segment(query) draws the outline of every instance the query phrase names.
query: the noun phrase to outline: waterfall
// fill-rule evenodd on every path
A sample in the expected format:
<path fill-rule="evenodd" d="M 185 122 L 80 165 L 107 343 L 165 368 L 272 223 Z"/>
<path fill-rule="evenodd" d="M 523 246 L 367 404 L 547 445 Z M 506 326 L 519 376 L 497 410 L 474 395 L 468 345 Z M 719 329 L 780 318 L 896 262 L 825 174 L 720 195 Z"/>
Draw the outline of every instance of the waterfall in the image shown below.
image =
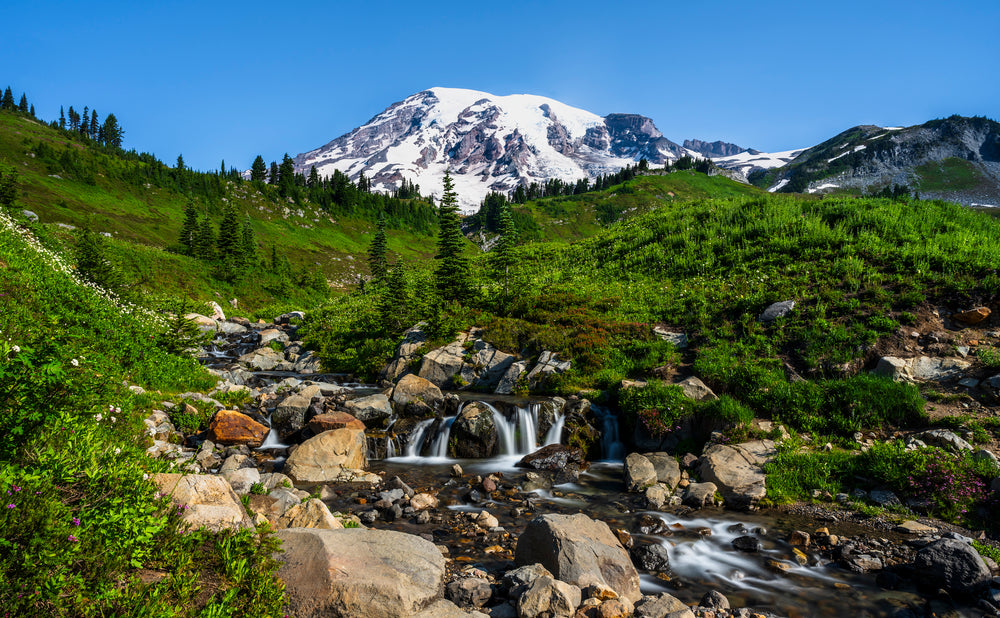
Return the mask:
<path fill-rule="evenodd" d="M 555 421 L 546 434 L 543 445 L 546 446 L 552 444 L 560 444 L 561 442 L 562 432 L 565 420 L 565 414 L 557 414 Z"/>
<path fill-rule="evenodd" d="M 392 458 L 397 456 L 397 438 L 393 435 L 394 436 L 386 435 L 386 458 Z"/>
<path fill-rule="evenodd" d="M 499 410 L 489 403 L 483 402 L 479 402 L 491 411 L 500 442 L 501 452 L 502 455 L 516 455 L 515 426 L 507 420 Z"/>
<path fill-rule="evenodd" d="M 518 427 L 520 434 L 520 449 L 518 454 L 526 454 L 532 452 L 538 448 L 538 444 L 536 432 L 539 406 L 538 404 L 531 404 L 527 410 L 519 405 L 517 409 Z"/>
<path fill-rule="evenodd" d="M 431 457 L 447 458 L 447 453 L 448 443 L 450 436 L 451 427 L 457 416 L 452 416 L 444 418 L 431 445 L 430 454 Z"/>
<path fill-rule="evenodd" d="M 430 426 L 436 419 L 431 418 L 419 422 L 411 432 L 406 447 L 405 456 L 410 457 L 420 456 L 420 452 L 427 432 Z"/>
<path fill-rule="evenodd" d="M 625 448 L 619 437 L 619 430 L 618 417 L 614 413 L 607 409 L 593 404 L 591 408 L 595 415 L 601 422 L 602 426 L 601 447 L 602 459 L 607 460 L 621 460 L 624 458 Z"/>
<path fill-rule="evenodd" d="M 261 446 L 256 450 L 277 449 L 285 449 L 289 446 L 281 442 L 277 431 L 272 424 L 272 414 L 268 418 L 268 424 L 270 428 L 269 432 Z"/>

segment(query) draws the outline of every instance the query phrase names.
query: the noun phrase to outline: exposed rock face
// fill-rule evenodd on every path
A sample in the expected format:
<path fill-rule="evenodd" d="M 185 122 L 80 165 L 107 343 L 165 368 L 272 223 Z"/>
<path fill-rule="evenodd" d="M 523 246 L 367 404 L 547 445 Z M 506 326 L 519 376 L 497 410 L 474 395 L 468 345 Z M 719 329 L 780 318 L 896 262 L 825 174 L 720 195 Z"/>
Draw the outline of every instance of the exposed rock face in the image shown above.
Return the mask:
<path fill-rule="evenodd" d="M 299 618 L 318 618 L 328 616 L 363 616 L 373 618 L 396 618 L 413 616 L 441 597 L 446 563 L 439 550 L 431 543 L 417 536 L 392 531 L 352 529 L 336 530 L 293 529 L 279 530 L 275 535 L 283 544 L 278 559 L 286 562 L 276 574 L 285 582 L 287 610 Z"/>
<path fill-rule="evenodd" d="M 515 553 L 515 562 L 519 565 L 541 564 L 559 580 L 582 587 L 594 584 L 601 584 L 615 590 L 619 595 L 634 601 L 639 598 L 639 577 L 627 553 L 605 522 L 593 520 L 583 514 L 569 515 L 548 514 L 537 517 L 530 522 L 518 541 Z"/>
<path fill-rule="evenodd" d="M 713 400 L 718 398 L 716 394 L 699 378 L 692 376 L 678 383 L 679 386 L 687 397 L 696 401 Z"/>
<path fill-rule="evenodd" d="M 293 451 L 286 462 L 285 473 L 297 483 L 308 484 L 332 482 L 342 478 L 343 469 L 363 470 L 367 465 L 365 435 L 363 430 L 348 428 L 343 428 L 325 432 L 306 441 Z"/>
<path fill-rule="evenodd" d="M 344 405 L 348 412 L 367 425 L 377 427 L 382 422 L 392 416 L 392 409 L 388 397 L 381 393 L 371 395 L 347 401 Z"/>
<path fill-rule="evenodd" d="M 529 95 L 500 96 L 469 90 L 434 88 L 414 95 L 394 104 L 362 126 L 317 149 L 294 157 L 296 173 L 308 174 L 313 165 L 321 176 L 329 176 L 338 168 L 354 180 L 361 172 L 372 181 L 373 188 L 386 191 L 398 189 L 404 179 L 430 189 L 440 187 L 444 169 L 449 168 L 462 187 L 460 198 L 463 211 L 472 212 L 490 190 L 507 193 L 517 186 L 558 177 L 567 182 L 614 172 L 643 158 L 657 166 L 689 152 L 661 135 L 649 118 L 633 114 L 612 114 L 603 118 L 544 97 Z"/>
<path fill-rule="evenodd" d="M 714 444 L 705 449 L 700 466 L 701 478 L 715 484 L 728 505 L 741 508 L 751 507 L 766 495 L 766 479 L 761 466 L 776 454 L 773 442 L 765 440 L 731 446 L 718 444 Z"/>
<path fill-rule="evenodd" d="M 652 464 L 656 474 L 656 481 L 665 485 L 671 490 L 676 487 L 681 478 L 680 466 L 676 458 L 668 453 L 660 452 L 644 453 L 643 456 Z"/>
<path fill-rule="evenodd" d="M 498 387 L 503 377 L 516 361 L 514 356 L 498 350 L 490 344 L 480 340 L 475 340 L 469 352 L 469 360 L 462 365 L 460 375 L 465 384 L 478 390 L 493 391 Z"/>
<path fill-rule="evenodd" d="M 733 156 L 750 150 L 734 144 L 722 141 L 706 142 L 696 139 L 692 140 L 684 140 L 682 144 L 684 148 L 698 153 L 708 158 Z"/>
<path fill-rule="evenodd" d="M 464 357 L 465 351 L 463 345 L 465 339 L 461 339 L 445 346 L 428 352 L 423 358 L 418 375 L 439 387 L 443 387 L 451 383 L 453 377 L 459 373 L 464 363 Z"/>
<path fill-rule="evenodd" d="M 715 493 L 718 489 L 714 483 L 710 482 L 705 482 L 701 483 L 691 483 L 686 489 L 682 499 L 684 505 L 694 508 L 700 508 L 713 503 Z"/>
<path fill-rule="evenodd" d="M 895 357 L 883 357 L 879 361 L 873 374 L 891 378 L 896 381 L 940 381 L 960 378 L 963 372 L 971 366 L 971 362 L 956 358 L 920 357 L 906 359 Z"/>
<path fill-rule="evenodd" d="M 327 506 L 320 500 L 314 498 L 293 506 L 288 509 L 280 516 L 275 525 L 275 529 L 292 528 L 337 529 L 342 529 L 343 525 L 331 514 Z"/>
<path fill-rule="evenodd" d="M 169 474 L 160 473 L 154 476 L 153 480 L 161 492 L 170 496 L 175 503 L 185 505 L 182 521 L 193 528 L 203 528 L 214 531 L 226 529 L 238 529 L 250 527 L 251 523 L 238 497 L 226 480 L 222 476 Z"/>
<path fill-rule="evenodd" d="M 652 463 L 644 456 L 638 453 L 631 453 L 626 458 L 624 464 L 625 483 L 627 491 L 641 491 L 652 485 L 657 484 L 657 473 Z"/>
<path fill-rule="evenodd" d="M 366 430 L 365 424 L 350 414 L 338 411 L 336 412 L 329 412 L 315 416 L 308 422 L 309 429 L 316 435 L 335 429 L 348 428 L 359 429 L 362 431 Z"/>
<path fill-rule="evenodd" d="M 438 387 L 426 379 L 409 373 L 400 379 L 393 390 L 391 399 L 392 403 L 399 414 L 409 416 L 429 416 L 443 402 L 444 396 Z"/>
<path fill-rule="evenodd" d="M 543 351 L 540 355 L 537 363 L 527 375 L 528 384 L 531 388 L 535 388 L 544 382 L 547 377 L 564 372 L 570 369 L 571 365 L 571 361 L 560 361 L 557 354 L 547 351 Z"/>
<path fill-rule="evenodd" d="M 976 550 L 968 543 L 955 539 L 943 538 L 920 549 L 913 564 L 918 574 L 918 582 L 933 589 L 942 588 L 954 593 L 963 594 L 970 593 L 987 582 L 992 574 Z"/>
<path fill-rule="evenodd" d="M 497 453 L 498 441 L 498 435 L 492 413 L 489 409 L 477 402 L 472 402 L 464 406 L 461 413 L 456 418 L 451 429 L 452 435 L 455 439 L 454 456 L 460 458 L 483 458 L 492 456 Z"/>
<path fill-rule="evenodd" d="M 528 365 L 525 361 L 518 361 L 512 363 L 501 377 L 495 390 L 495 394 L 510 394 L 514 393 L 519 381 L 526 373 Z"/>
<path fill-rule="evenodd" d="M 420 322 L 404 332 L 403 339 L 394 357 L 383 370 L 380 375 L 380 380 L 393 381 L 405 373 L 426 341 L 426 335 L 422 330 L 426 323 Z"/>
<path fill-rule="evenodd" d="M 265 439 L 269 431 L 267 427 L 255 421 L 248 416 L 236 411 L 222 410 L 214 415 L 208 429 L 208 439 L 215 443 L 225 445 L 245 444 L 253 448 L 259 447 Z"/>

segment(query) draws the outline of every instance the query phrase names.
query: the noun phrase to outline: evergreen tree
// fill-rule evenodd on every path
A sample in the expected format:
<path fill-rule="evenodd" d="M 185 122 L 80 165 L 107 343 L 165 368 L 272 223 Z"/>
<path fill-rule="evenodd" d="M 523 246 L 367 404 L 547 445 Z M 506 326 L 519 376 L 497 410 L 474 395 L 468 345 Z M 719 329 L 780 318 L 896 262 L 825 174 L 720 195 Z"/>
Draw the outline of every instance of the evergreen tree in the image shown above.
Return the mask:
<path fill-rule="evenodd" d="M 79 131 L 82 137 L 88 137 L 89 127 L 90 127 L 89 120 L 89 107 L 85 105 L 85 107 L 79 122 Z"/>
<path fill-rule="evenodd" d="M 60 106 L 60 110 L 59 127 L 62 129 L 66 129 L 66 119 L 63 106 Z"/>
<path fill-rule="evenodd" d="M 0 206 L 12 208 L 16 201 L 18 193 L 18 175 L 17 171 L 11 168 L 0 167 Z"/>
<path fill-rule="evenodd" d="M 16 107 L 11 89 L 8 85 L 5 91 L 3 97 L 1 102 L 0 100 L 0 109 L 7 111 L 14 111 Z"/>
<path fill-rule="evenodd" d="M 318 173 L 314 165 L 310 167 L 310 171 L 307 183 L 307 187 L 314 188 L 319 186 L 320 182 L 319 178 Z"/>
<path fill-rule="evenodd" d="M 90 232 L 87 228 L 83 228 L 77 243 L 76 254 L 77 272 L 86 279 L 106 289 L 115 289 L 120 283 L 120 278 L 118 273 L 107 256 L 106 247 L 103 236 Z"/>
<path fill-rule="evenodd" d="M 278 178 L 279 192 L 282 197 L 286 197 L 290 196 L 294 193 L 295 177 L 294 165 L 293 161 L 286 152 L 278 169 Z"/>
<path fill-rule="evenodd" d="M 255 236 L 249 215 L 246 215 L 241 230 L 241 250 L 245 263 L 249 265 L 256 265 L 257 261 L 256 244 Z"/>
<path fill-rule="evenodd" d="M 199 227 L 198 216 L 193 203 L 189 202 L 185 205 L 184 214 L 184 220 L 179 241 L 184 250 L 185 255 L 193 256 L 197 255 L 197 246 Z"/>
<path fill-rule="evenodd" d="M 462 233 L 457 198 L 450 174 L 450 170 L 446 170 L 443 183 L 443 192 L 438 212 L 439 229 L 437 243 L 438 251 L 436 257 L 439 261 L 435 271 L 436 285 L 442 299 L 459 301 L 468 296 L 470 288 L 469 282 L 470 272 L 468 262 L 462 254 L 466 241 Z"/>
<path fill-rule="evenodd" d="M 79 114 L 74 110 L 73 106 L 70 106 L 68 111 L 69 123 L 69 131 L 75 131 L 78 129 L 79 121 Z"/>
<path fill-rule="evenodd" d="M 36 114 L 34 105 L 32 103 L 30 106 L 29 113 L 32 118 L 36 118 Z"/>
<path fill-rule="evenodd" d="M 23 93 L 18 105 L 18 111 L 25 113 L 29 112 L 27 97 L 26 99 L 26 94 Z"/>
<path fill-rule="evenodd" d="M 267 169 L 263 158 L 259 155 L 257 155 L 252 164 L 251 169 L 251 181 L 256 182 L 264 182 L 266 178 Z"/>
<path fill-rule="evenodd" d="M 183 172 L 185 169 L 185 163 L 182 154 L 179 154 L 177 158 L 175 169 L 179 172 Z"/>
<path fill-rule="evenodd" d="M 276 162 L 272 161 L 270 165 L 268 183 L 271 185 L 277 185 L 279 177 L 279 170 L 278 166 Z"/>
<path fill-rule="evenodd" d="M 232 258 L 235 264 L 242 262 L 242 240 L 239 222 L 235 207 L 231 204 L 227 204 L 223 212 L 223 218 L 219 228 L 219 232 L 217 241 L 218 253 L 222 259 Z"/>
<path fill-rule="evenodd" d="M 517 241 L 517 231 L 510 210 L 509 204 L 503 203 L 498 214 L 498 222 L 500 238 L 493 251 L 492 264 L 499 281 L 502 285 L 503 295 L 507 296 L 509 292 L 510 274 L 511 267 L 517 263 L 513 252 Z"/>
<path fill-rule="evenodd" d="M 376 226 L 376 231 L 368 250 L 368 259 L 373 280 L 378 281 L 382 280 L 386 276 L 388 266 L 387 255 L 386 217 L 384 211 L 380 211 Z"/>
<path fill-rule="evenodd" d="M 388 273 L 387 284 L 385 290 L 380 296 L 378 305 L 381 323 L 384 330 L 390 333 L 398 332 L 410 324 L 411 305 L 406 280 L 404 267 L 402 263 L 398 261 Z"/>
<path fill-rule="evenodd" d="M 91 115 L 89 133 L 92 139 L 99 140 L 100 136 L 99 132 L 100 126 L 96 110 L 93 110 Z"/>
<path fill-rule="evenodd" d="M 206 216 L 199 224 L 195 245 L 195 256 L 204 260 L 214 260 L 216 256 L 215 254 L 216 236 L 214 228 L 209 217 Z"/>
<path fill-rule="evenodd" d="M 118 123 L 114 114 L 108 114 L 100 131 L 101 139 L 106 145 L 119 149 L 122 147 L 122 141 L 124 132 Z"/>

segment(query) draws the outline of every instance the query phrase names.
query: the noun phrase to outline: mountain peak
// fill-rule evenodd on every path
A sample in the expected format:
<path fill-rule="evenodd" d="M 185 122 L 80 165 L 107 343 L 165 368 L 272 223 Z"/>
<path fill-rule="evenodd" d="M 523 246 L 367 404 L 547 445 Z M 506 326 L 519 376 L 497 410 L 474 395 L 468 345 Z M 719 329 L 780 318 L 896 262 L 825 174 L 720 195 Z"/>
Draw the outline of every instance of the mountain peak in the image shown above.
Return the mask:
<path fill-rule="evenodd" d="M 661 164 L 688 153 L 682 147 L 664 138 L 649 118 L 633 114 L 613 114 L 603 117 L 543 96 L 527 94 L 497 95 L 481 91 L 437 86 L 412 95 L 392 105 L 360 127 L 316 149 L 294 157 L 297 172 L 307 173 L 314 165 L 321 176 L 330 176 L 336 168 L 354 180 L 363 173 L 377 190 L 396 190 L 404 180 L 420 185 L 423 193 L 440 194 L 443 172 L 450 168 L 463 211 L 474 211 L 489 191 L 511 192 L 515 187 L 557 178 L 568 182 L 614 172 L 645 157 L 652 164 Z"/>

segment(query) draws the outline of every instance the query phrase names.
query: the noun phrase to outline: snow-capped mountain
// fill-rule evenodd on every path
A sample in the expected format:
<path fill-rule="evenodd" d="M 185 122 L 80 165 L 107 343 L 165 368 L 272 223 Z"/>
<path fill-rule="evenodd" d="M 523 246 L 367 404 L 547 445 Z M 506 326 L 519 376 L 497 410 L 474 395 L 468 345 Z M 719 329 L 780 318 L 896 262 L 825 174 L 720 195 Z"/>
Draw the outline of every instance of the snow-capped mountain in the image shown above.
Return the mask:
<path fill-rule="evenodd" d="M 738 179 L 746 181 L 752 172 L 758 170 L 768 170 L 786 165 L 790 163 L 807 149 L 800 149 L 770 153 L 761 152 L 753 149 L 748 149 L 740 153 L 727 156 L 711 156 L 712 161 L 718 166 L 738 173 Z"/>
<path fill-rule="evenodd" d="M 557 178 L 568 182 L 614 172 L 645 157 L 653 166 L 694 153 L 663 137 L 649 118 L 632 114 L 612 114 L 602 117 L 548 98 L 527 94 L 500 96 L 473 90 L 436 87 L 413 95 L 394 104 L 362 126 L 314 150 L 295 156 L 296 171 L 307 175 L 313 165 L 321 176 L 330 176 L 336 168 L 354 180 L 362 173 L 371 180 L 373 189 L 387 191 L 397 189 L 404 179 L 420 185 L 422 193 L 440 196 L 444 171 L 450 168 L 463 211 L 474 211 L 489 191 L 511 192 L 517 185 Z"/>

